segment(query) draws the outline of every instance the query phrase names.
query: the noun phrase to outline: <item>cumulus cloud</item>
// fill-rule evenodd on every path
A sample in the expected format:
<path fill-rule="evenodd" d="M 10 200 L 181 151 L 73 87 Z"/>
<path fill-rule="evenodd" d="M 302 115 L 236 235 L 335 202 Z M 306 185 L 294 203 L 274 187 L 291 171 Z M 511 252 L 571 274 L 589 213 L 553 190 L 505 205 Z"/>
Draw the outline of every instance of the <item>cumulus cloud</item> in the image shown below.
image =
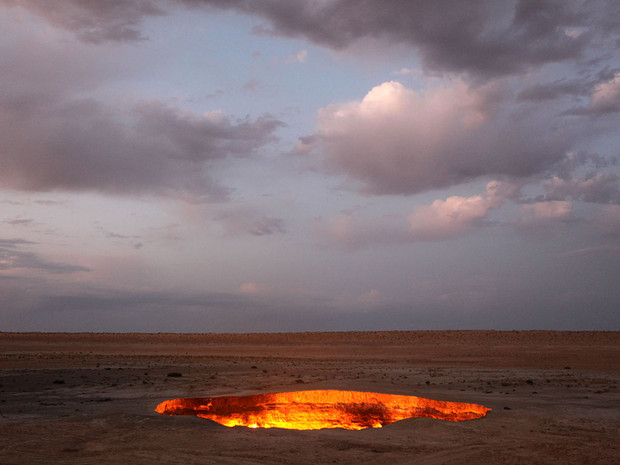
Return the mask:
<path fill-rule="evenodd" d="M 540 201 L 521 205 L 520 210 L 520 217 L 514 221 L 514 229 L 517 233 L 526 237 L 540 240 L 548 239 L 565 235 L 569 230 L 576 231 L 577 225 L 584 225 L 584 218 L 575 214 L 573 201 L 557 201 Z M 599 231 L 601 227 L 598 220 L 588 221 L 588 226 L 600 239 L 601 235 Z"/>
<path fill-rule="evenodd" d="M 485 194 L 468 197 L 452 196 L 444 200 L 439 199 L 434 201 L 430 206 L 417 207 L 409 217 L 410 231 L 413 239 L 422 240 L 437 240 L 455 237 L 469 231 L 477 226 L 481 226 L 491 210 L 498 208 L 504 203 L 505 198 L 498 182 L 492 181 L 487 186 Z"/>
<path fill-rule="evenodd" d="M 342 172 L 362 182 L 364 191 L 375 194 L 411 194 L 458 184 L 483 176 L 503 175 L 521 177 L 537 173 L 562 159 L 575 135 L 560 128 L 551 128 L 542 114 L 513 114 L 505 108 L 503 101 L 506 97 L 505 90 L 497 84 L 473 89 L 461 81 L 431 89 L 423 94 L 407 88 L 398 82 L 390 81 L 375 87 L 360 101 L 330 105 L 318 111 L 319 132 L 315 137 L 303 140 L 302 151 L 312 146 L 325 152 L 327 166 L 334 171 Z"/>
<path fill-rule="evenodd" d="M 508 200 L 517 201 L 519 194 L 519 185 L 508 182 L 494 181 L 488 183 L 485 190 L 482 194 L 467 197 L 459 196 L 451 196 L 445 199 L 437 199 L 430 204 L 415 207 L 408 216 L 395 214 L 376 217 L 364 216 L 360 210 L 347 211 L 328 219 L 325 230 L 330 240 L 346 248 L 354 249 L 377 245 L 403 244 L 424 241 L 438 241 L 455 238 L 493 224 L 487 220 L 490 213 L 504 205 Z"/>

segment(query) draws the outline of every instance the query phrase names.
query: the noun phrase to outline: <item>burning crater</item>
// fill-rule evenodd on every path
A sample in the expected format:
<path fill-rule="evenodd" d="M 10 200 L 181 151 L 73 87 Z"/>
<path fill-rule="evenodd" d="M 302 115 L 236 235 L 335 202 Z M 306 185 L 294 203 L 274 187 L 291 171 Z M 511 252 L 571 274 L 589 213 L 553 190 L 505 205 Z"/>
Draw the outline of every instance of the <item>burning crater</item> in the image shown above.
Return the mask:
<path fill-rule="evenodd" d="M 244 426 L 254 428 L 267 428 L 274 427 L 290 429 L 307 430 L 330 428 L 341 428 L 354 430 L 372 427 L 377 428 L 401 420 L 414 417 L 427 417 L 452 421 L 460 421 L 481 418 L 491 409 L 475 404 L 440 401 L 412 396 L 352 391 L 326 390 L 313 390 L 230 397 L 194 398 L 168 400 L 159 404 L 154 411 L 167 415 L 192 415 L 212 420 L 225 426 Z"/>

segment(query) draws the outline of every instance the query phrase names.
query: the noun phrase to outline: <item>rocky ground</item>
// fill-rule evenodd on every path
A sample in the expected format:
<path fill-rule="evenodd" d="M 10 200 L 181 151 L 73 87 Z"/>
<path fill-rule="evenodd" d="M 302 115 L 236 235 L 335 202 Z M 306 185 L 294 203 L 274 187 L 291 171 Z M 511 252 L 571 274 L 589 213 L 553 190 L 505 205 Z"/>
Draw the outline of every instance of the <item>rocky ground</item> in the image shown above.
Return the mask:
<path fill-rule="evenodd" d="M 317 333 L 257 335 L 31 334 L 0 333 L 0 463 L 153 464 L 322 464 L 326 463 L 455 464 L 610 464 L 619 462 L 620 332 L 440 332 Z M 342 389 L 413 395 L 435 399 L 482 404 L 493 409 L 485 418 L 460 423 L 422 418 L 403 420 L 380 429 L 299 431 L 278 429 L 228 428 L 200 418 L 161 416 L 152 410 L 165 399 L 291 391 L 308 389 Z"/>

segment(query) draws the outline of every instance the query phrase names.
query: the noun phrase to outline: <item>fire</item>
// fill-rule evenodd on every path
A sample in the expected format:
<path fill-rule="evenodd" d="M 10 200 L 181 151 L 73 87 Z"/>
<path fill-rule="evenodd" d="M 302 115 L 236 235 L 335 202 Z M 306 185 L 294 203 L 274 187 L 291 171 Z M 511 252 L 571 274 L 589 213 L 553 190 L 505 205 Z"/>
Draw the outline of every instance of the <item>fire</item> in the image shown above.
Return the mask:
<path fill-rule="evenodd" d="M 427 417 L 452 421 L 460 421 L 481 418 L 491 409 L 475 404 L 441 401 L 411 396 L 367 392 L 328 390 L 312 390 L 243 396 L 177 399 L 165 401 L 159 404 L 154 411 L 167 415 L 193 415 L 211 420 L 226 426 L 244 426 L 252 428 L 280 428 L 306 430 L 329 428 L 341 428 L 353 430 L 368 428 L 377 428 L 403 419 L 415 417 Z"/>

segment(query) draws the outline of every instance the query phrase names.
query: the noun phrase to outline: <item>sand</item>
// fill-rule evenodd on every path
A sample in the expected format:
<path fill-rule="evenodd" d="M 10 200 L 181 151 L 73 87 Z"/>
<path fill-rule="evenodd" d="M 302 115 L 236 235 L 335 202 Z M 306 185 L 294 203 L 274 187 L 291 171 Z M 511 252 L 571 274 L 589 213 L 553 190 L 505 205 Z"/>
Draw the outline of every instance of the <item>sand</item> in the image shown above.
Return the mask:
<path fill-rule="evenodd" d="M 0 464 L 217 464 L 524 464 L 611 464 L 620 462 L 620 332 L 559 332 L 427 331 L 421 332 L 320 333 L 227 335 L 127 334 L 31 334 L 0 333 Z M 483 419 L 460 422 L 415 418 L 399 421 L 380 429 L 303 431 L 275 429 L 228 428 L 201 418 L 163 416 L 152 411 L 159 402 L 173 398 L 255 394 L 308 389 L 342 389 L 413 395 L 434 399 L 481 404 L 494 409 Z M 175 371 L 183 376 L 167 376 Z"/>

